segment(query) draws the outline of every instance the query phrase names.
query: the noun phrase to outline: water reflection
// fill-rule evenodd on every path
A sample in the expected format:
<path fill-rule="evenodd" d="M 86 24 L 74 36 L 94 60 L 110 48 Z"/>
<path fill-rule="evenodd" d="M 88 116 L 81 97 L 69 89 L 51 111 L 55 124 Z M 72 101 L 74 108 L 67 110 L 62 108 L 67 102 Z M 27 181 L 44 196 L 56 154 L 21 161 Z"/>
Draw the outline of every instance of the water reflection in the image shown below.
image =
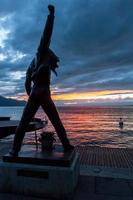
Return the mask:
<path fill-rule="evenodd" d="M 93 145 L 113 147 L 128 147 L 132 148 L 133 144 L 133 107 L 110 108 L 93 108 L 85 107 L 71 108 L 66 107 L 68 108 L 60 108 L 59 110 L 61 118 L 63 122 L 68 133 L 68 135 L 74 145 Z M 16 119 L 20 118 L 23 108 L 15 108 L 17 109 L 7 108 L 3 109 L 3 111 L 0 107 L 0 110 L 3 116 L 12 116 L 12 119 Z M 26 135 L 25 142 L 34 142 L 34 133 L 30 133 Z M 42 118 L 40 119 L 45 119 L 45 115 L 41 109 L 40 109 L 37 114 L 36 116 Z M 120 129 L 119 124 L 119 120 L 121 117 L 124 121 L 124 125 L 123 129 Z M 54 130 L 49 121 L 49 123 L 47 129 L 51 131 L 53 131 Z M 57 139 L 57 144 L 59 141 L 57 137 Z"/>

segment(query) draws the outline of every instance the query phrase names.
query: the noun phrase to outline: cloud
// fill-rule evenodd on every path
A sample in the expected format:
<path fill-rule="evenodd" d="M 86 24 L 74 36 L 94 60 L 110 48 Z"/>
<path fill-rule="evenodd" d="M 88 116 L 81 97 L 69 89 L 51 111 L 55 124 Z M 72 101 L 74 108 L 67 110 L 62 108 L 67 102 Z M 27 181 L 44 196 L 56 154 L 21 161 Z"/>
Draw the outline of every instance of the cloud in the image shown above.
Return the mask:
<path fill-rule="evenodd" d="M 52 88 L 57 88 L 56 90 L 59 94 L 63 93 L 96 91 L 105 90 L 125 90 L 132 89 L 133 61 L 133 11 L 132 13 L 133 3 L 131 0 L 89 0 L 57 1 L 53 0 L 49 1 L 43 0 L 32 0 L 34 1 L 26 0 L 21 1 L 15 0 L 12 4 L 10 0 L 1 0 L 0 17 L 0 76 L 2 83 L 6 82 L 6 87 L 11 88 L 3 93 L 2 87 L 0 87 L 0 93 L 8 96 L 17 95 L 24 92 L 24 72 L 29 64 L 36 51 L 47 15 L 47 6 L 49 2 L 54 3 L 56 7 L 56 13 L 54 30 L 51 43 L 51 47 L 57 54 L 61 60 L 58 72 L 58 78 L 52 76 Z M 15 76 L 11 76 L 16 71 L 23 75 L 18 77 L 16 81 Z"/>

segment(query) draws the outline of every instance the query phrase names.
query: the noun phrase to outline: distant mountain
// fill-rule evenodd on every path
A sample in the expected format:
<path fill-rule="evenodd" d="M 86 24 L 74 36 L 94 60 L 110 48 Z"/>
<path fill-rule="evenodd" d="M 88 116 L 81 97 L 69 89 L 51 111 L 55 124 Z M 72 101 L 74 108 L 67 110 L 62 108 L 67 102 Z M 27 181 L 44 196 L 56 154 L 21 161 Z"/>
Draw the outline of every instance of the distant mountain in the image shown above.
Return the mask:
<path fill-rule="evenodd" d="M 26 102 L 24 101 L 13 100 L 13 99 L 2 97 L 4 96 L 0 96 L 0 106 L 24 106 Z"/>

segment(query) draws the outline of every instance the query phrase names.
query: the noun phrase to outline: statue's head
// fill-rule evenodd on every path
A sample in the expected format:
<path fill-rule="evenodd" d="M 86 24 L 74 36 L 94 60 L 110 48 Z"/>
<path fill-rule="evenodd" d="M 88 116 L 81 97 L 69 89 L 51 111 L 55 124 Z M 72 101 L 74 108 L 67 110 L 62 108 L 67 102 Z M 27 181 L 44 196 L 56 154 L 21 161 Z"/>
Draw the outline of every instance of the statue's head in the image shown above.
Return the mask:
<path fill-rule="evenodd" d="M 59 59 L 60 58 L 56 56 L 54 52 L 50 49 L 49 48 L 48 52 L 50 64 L 51 69 L 57 76 L 57 72 L 54 70 L 59 67 L 58 65 Z"/>

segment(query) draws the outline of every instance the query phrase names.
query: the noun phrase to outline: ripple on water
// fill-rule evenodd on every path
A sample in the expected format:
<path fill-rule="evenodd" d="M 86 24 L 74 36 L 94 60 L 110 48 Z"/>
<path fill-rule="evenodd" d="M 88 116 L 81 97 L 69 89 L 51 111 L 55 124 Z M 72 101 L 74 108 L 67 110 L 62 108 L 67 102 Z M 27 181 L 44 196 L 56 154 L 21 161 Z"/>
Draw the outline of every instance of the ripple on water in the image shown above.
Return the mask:
<path fill-rule="evenodd" d="M 110 108 L 102 108 L 76 107 L 74 108 L 70 107 L 67 107 L 59 109 L 60 116 L 67 131 L 69 137 L 71 141 L 74 145 L 94 145 L 98 146 L 117 147 L 126 147 L 133 148 L 133 107 Z M 0 108 L 1 116 L 11 116 L 11 119 L 20 119 L 23 109 L 22 107 L 17 107 L 13 108 L 11 107 L 5 108 Z M 26 134 L 25 140 L 23 141 L 27 143 L 31 143 L 35 141 L 34 136 L 34 132 Z M 40 108 L 36 116 L 44 120 L 45 116 L 43 111 Z M 118 122 L 120 117 L 122 117 L 124 122 L 124 129 L 120 130 Z M 47 130 L 54 131 L 53 127 L 49 122 Z M 12 141 L 13 137 L 10 136 L 3 140 Z M 56 135 L 57 143 L 60 143 L 58 138 Z M 39 131 L 38 136 L 39 138 Z"/>

